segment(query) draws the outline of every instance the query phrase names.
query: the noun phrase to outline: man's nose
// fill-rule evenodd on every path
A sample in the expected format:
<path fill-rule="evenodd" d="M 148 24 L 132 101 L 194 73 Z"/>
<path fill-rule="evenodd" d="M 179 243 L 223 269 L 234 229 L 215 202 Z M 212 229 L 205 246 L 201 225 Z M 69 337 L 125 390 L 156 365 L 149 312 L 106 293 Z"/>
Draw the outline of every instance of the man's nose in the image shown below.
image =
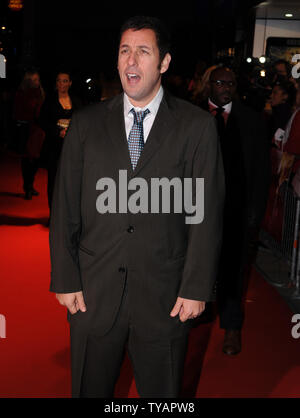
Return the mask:
<path fill-rule="evenodd" d="M 131 65 L 136 65 L 137 63 L 137 56 L 135 52 L 133 51 L 129 54 L 128 61 L 128 65 L 133 66 Z"/>

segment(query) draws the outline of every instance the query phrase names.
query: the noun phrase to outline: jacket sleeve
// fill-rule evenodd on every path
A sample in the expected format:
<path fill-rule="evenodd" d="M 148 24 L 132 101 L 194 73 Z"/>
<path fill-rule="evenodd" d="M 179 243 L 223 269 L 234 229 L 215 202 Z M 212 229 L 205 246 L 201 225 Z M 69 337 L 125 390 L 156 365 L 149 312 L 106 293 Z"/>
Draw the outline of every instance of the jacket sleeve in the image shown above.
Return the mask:
<path fill-rule="evenodd" d="M 211 117 L 209 118 L 205 129 L 204 129 L 194 156 L 193 167 L 193 179 L 198 178 L 204 178 L 204 217 L 201 223 L 189 225 L 188 234 L 188 244 L 182 280 L 178 296 L 185 298 L 196 300 L 207 301 L 212 299 L 212 291 L 216 278 L 222 238 L 223 211 L 225 192 L 225 186 L 223 165 L 219 141 L 217 135 L 215 120 Z M 194 198 L 196 192 L 195 187 L 193 192 Z"/>
<path fill-rule="evenodd" d="M 77 115 L 75 114 L 72 120 L 67 134 L 65 138 L 58 169 L 55 184 L 51 215 L 49 241 L 50 239 L 51 275 L 51 280 L 50 291 L 58 293 L 68 293 L 82 290 L 78 258 L 78 243 L 80 238 L 81 226 L 81 184 L 83 161 L 83 145 L 80 140 Z"/>

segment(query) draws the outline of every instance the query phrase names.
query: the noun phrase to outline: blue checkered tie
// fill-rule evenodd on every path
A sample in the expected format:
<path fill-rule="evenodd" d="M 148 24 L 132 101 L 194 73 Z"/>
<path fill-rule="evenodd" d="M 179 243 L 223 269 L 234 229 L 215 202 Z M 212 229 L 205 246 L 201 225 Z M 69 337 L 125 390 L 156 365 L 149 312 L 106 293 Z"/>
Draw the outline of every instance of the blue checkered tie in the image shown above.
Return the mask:
<path fill-rule="evenodd" d="M 131 161 L 133 169 L 134 170 L 136 166 L 144 146 L 144 142 L 143 121 L 147 114 L 150 113 L 149 109 L 142 111 L 136 112 L 133 108 L 129 111 L 134 115 L 134 122 L 128 137 L 128 144 Z"/>

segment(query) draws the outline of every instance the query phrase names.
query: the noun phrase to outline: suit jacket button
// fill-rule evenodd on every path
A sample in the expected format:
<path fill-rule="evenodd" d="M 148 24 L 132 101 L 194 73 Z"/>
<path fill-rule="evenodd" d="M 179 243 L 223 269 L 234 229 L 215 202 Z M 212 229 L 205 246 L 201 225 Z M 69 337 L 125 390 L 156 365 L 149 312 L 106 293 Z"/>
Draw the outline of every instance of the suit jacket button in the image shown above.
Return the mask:
<path fill-rule="evenodd" d="M 127 230 L 128 233 L 133 233 L 134 231 L 134 227 L 132 226 L 130 226 Z"/>
<path fill-rule="evenodd" d="M 120 267 L 119 270 L 120 273 L 125 273 L 125 268 L 124 267 Z"/>

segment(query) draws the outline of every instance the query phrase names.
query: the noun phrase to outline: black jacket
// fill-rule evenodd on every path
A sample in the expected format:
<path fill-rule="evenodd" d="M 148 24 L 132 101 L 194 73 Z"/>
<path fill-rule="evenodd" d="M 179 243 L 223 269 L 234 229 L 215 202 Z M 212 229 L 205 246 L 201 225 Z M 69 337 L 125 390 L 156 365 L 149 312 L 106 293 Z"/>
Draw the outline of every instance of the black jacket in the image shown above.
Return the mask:
<path fill-rule="evenodd" d="M 238 101 L 233 101 L 231 112 L 228 118 L 225 131 L 220 138 L 224 168 L 226 189 L 225 208 L 225 215 L 236 222 L 244 219 L 245 226 L 259 226 L 263 218 L 266 206 L 270 181 L 271 172 L 270 159 L 270 143 L 268 139 L 267 128 L 262 115 Z M 209 110 L 208 101 L 201 103 L 201 108 Z"/>
<path fill-rule="evenodd" d="M 59 135 L 60 129 L 57 125 L 58 119 L 70 119 L 74 111 L 78 110 L 82 105 L 80 99 L 70 93 L 70 97 L 72 102 L 72 109 L 68 110 L 64 109 L 60 103 L 58 98 L 58 94 L 54 92 L 54 94 L 47 96 L 41 108 L 40 115 L 38 121 L 39 126 L 43 129 L 46 135 L 44 144 L 43 149 L 43 157 L 46 158 L 49 156 L 49 153 L 57 154 L 57 158 L 59 157 L 63 143 L 63 139 Z"/>

